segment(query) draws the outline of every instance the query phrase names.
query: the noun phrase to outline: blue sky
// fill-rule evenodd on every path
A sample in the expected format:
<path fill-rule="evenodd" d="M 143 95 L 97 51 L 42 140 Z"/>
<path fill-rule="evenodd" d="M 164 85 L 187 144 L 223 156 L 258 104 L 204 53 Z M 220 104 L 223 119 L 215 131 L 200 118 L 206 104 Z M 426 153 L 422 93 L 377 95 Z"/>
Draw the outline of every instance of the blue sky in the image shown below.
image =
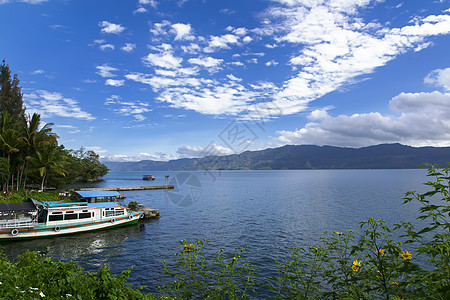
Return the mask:
<path fill-rule="evenodd" d="M 19 76 L 28 113 L 39 112 L 45 122 L 54 122 L 54 130 L 60 137 L 60 143 L 71 149 L 85 148 L 94 150 L 106 160 L 120 161 L 150 159 L 161 160 L 217 154 L 230 154 L 291 144 L 308 144 L 356 147 L 395 142 L 415 146 L 450 146 L 450 1 L 328 0 L 140 0 L 136 1 L 36 0 L 0 0 L 0 55 Z"/>

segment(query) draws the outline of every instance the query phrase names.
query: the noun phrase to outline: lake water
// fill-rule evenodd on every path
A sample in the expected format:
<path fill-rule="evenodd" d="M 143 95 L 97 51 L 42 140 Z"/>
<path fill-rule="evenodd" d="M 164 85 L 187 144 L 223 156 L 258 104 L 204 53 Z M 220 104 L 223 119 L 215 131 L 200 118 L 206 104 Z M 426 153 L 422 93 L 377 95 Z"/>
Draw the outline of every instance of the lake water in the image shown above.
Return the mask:
<path fill-rule="evenodd" d="M 418 212 L 418 204 L 402 204 L 404 193 L 410 190 L 424 191 L 425 187 L 422 183 L 426 181 L 426 170 L 308 170 L 286 171 L 224 171 L 202 172 L 112 172 L 104 177 L 105 181 L 88 185 L 92 187 L 104 187 L 164 185 L 164 174 L 170 175 L 170 181 L 177 189 L 168 191 L 162 190 L 125 192 L 125 203 L 135 201 L 160 210 L 160 219 L 141 222 L 137 225 L 112 230 L 81 234 L 73 236 L 10 243 L 3 245 L 5 254 L 11 258 L 27 250 L 38 250 L 56 260 L 74 260 L 88 270 L 96 270 L 105 263 L 109 264 L 113 272 L 117 273 L 134 265 L 129 281 L 134 285 L 145 286 L 144 292 L 157 292 L 157 286 L 163 284 L 168 278 L 164 276 L 161 261 L 170 261 L 179 249 L 179 241 L 195 242 L 195 238 L 207 239 L 206 249 L 215 252 L 223 248 L 231 251 L 236 247 L 249 247 L 245 254 L 258 269 L 257 274 L 262 278 L 275 274 L 276 267 L 273 261 L 281 261 L 289 256 L 291 247 L 309 246 L 318 242 L 324 231 L 359 230 L 359 222 L 369 217 L 384 219 L 389 226 L 402 220 L 415 222 Z M 158 180 L 150 182 L 142 180 L 142 174 L 153 174 Z"/>

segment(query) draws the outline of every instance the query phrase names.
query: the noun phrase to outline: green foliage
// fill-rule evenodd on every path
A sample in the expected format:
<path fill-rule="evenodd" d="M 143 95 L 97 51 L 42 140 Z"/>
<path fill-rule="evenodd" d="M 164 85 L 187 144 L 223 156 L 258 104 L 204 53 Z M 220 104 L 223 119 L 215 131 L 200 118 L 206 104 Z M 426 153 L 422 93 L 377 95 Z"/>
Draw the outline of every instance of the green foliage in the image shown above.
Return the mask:
<path fill-rule="evenodd" d="M 43 192 L 34 191 L 30 192 L 24 189 L 22 189 L 9 195 L 5 195 L 2 197 L 0 197 L 0 203 L 15 203 L 26 202 L 30 198 L 43 202 L 56 201 L 61 200 L 61 197 L 59 196 L 59 192 L 55 191 Z"/>
<path fill-rule="evenodd" d="M 98 181 L 100 177 L 106 175 L 109 169 L 105 165 L 100 162 L 100 156 L 91 150 L 86 151 L 83 147 L 78 150 L 72 151 L 70 152 L 76 163 L 80 167 L 80 171 L 78 177 L 78 181 L 85 182 L 94 181 Z"/>
<path fill-rule="evenodd" d="M 139 204 L 137 201 L 130 201 L 127 206 L 128 209 L 134 211 L 138 210 Z"/>
<path fill-rule="evenodd" d="M 235 249 L 234 253 L 227 254 L 222 250 L 213 257 L 206 256 L 202 251 L 205 241 L 197 239 L 195 244 L 187 244 L 182 240 L 180 252 L 176 254 L 175 263 L 171 268 L 164 260 L 163 264 L 165 273 L 172 276 L 175 279 L 173 283 L 169 283 L 164 286 L 160 287 L 162 293 L 170 298 L 189 299 L 250 299 L 250 294 L 255 292 L 254 269 L 248 260 L 243 257 L 245 249 Z"/>
<path fill-rule="evenodd" d="M 5 183 L 9 181 L 10 176 L 9 163 L 6 158 L 0 157 L 0 185 L 6 184 Z"/>
<path fill-rule="evenodd" d="M 418 255 L 425 256 L 431 265 L 430 269 L 421 269 L 412 275 L 410 280 L 412 284 L 416 285 L 422 296 L 431 296 L 437 299 L 443 298 L 450 299 L 450 275 L 449 262 L 450 244 L 449 240 L 450 234 L 450 225 L 449 221 L 450 213 L 450 163 L 446 168 L 440 169 L 437 165 L 425 164 L 428 168 L 428 172 L 427 176 L 435 179 L 424 184 L 430 189 L 422 194 L 415 192 L 407 192 L 405 198 L 405 204 L 414 201 L 418 201 L 421 205 L 419 219 L 423 220 L 427 222 L 427 226 L 417 231 L 410 223 L 402 222 L 400 226 L 406 227 L 406 233 L 404 237 L 409 239 L 404 243 L 420 245 L 417 249 Z"/>
<path fill-rule="evenodd" d="M 150 299 L 126 282 L 130 270 L 126 270 L 118 275 L 112 275 L 110 270 L 107 265 L 101 268 L 95 273 L 84 272 L 84 269 L 71 262 L 54 262 L 50 259 L 36 252 L 26 252 L 19 256 L 17 263 L 11 263 L 0 253 L 0 281 L 1 285 L 0 294 L 0 299 L 38 299 L 42 298 L 53 299 L 65 299 L 69 298 L 78 299 Z"/>
<path fill-rule="evenodd" d="M 16 73 L 11 79 L 11 72 L 8 65 L 6 63 L 4 59 L 0 67 L 0 111 L 8 111 L 11 116 L 18 120 L 20 116 L 24 113 L 23 103 L 21 89 L 19 86 L 19 80 Z"/>

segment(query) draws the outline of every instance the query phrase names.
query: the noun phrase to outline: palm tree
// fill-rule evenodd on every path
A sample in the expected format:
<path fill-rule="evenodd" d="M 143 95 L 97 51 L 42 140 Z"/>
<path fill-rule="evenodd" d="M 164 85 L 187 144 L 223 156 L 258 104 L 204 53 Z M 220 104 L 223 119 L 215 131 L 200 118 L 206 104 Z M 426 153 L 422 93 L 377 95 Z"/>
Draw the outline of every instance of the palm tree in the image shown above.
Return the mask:
<path fill-rule="evenodd" d="M 42 147 L 47 144 L 56 142 L 58 137 L 52 130 L 51 125 L 52 127 L 53 123 L 47 123 L 41 128 L 41 116 L 35 112 L 32 116 L 23 117 L 21 121 L 22 136 L 21 139 L 25 144 L 22 150 L 22 164 L 20 170 L 20 181 L 18 177 L 18 181 L 23 184 L 24 188 L 26 184 L 26 172 L 28 167 L 27 164 L 28 160 L 27 157 L 31 156 L 35 156 L 38 148 Z M 25 173 L 25 178 L 23 181 L 23 176 Z"/>
<path fill-rule="evenodd" d="M 64 153 L 61 148 L 55 143 L 51 143 L 46 145 L 40 149 L 36 151 L 36 156 L 29 156 L 28 158 L 34 167 L 32 170 L 38 170 L 42 179 L 41 185 L 41 189 L 43 192 L 49 173 L 53 172 L 64 177 L 69 173 L 64 169 L 67 164 L 66 157 Z"/>
<path fill-rule="evenodd" d="M 20 133 L 17 129 L 17 121 L 12 119 L 8 112 L 2 111 L 0 114 L 0 148 L 2 151 L 2 156 L 7 159 L 7 160 L 10 165 L 15 165 L 16 161 L 11 159 L 12 155 L 13 155 L 19 152 L 21 147 Z M 14 183 L 14 168 L 10 168 L 11 174 L 11 182 Z M 5 188 L 8 189 L 8 183 Z"/>

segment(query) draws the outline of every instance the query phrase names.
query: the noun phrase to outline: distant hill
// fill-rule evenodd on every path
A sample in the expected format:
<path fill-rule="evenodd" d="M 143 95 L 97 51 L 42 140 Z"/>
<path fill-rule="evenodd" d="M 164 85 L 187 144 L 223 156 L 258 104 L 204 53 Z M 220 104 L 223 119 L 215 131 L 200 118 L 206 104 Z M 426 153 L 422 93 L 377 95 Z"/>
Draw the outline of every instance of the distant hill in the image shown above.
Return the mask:
<path fill-rule="evenodd" d="M 267 170 L 300 169 L 400 169 L 417 168 L 424 163 L 430 163 L 445 167 L 450 161 L 450 147 L 414 147 L 397 144 L 382 144 L 360 148 L 348 148 L 329 146 L 299 145 L 289 145 L 277 148 L 273 148 L 257 151 L 248 151 L 238 154 L 223 156 L 208 156 L 203 158 L 191 159 L 186 158 L 166 162 L 146 160 L 137 162 L 104 162 L 113 171 L 151 171 L 198 170 Z"/>

